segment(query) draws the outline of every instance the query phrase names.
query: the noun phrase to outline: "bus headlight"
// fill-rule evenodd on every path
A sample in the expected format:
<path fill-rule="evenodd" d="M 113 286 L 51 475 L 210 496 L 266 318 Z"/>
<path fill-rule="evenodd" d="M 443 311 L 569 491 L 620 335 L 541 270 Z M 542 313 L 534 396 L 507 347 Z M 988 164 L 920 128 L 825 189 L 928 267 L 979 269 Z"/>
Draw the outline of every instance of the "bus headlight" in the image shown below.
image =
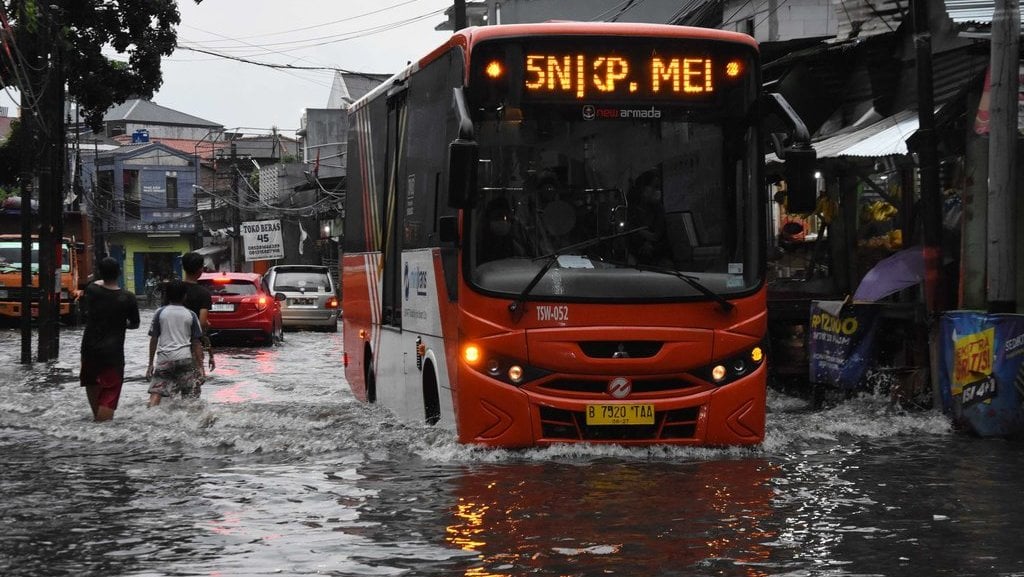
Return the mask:
<path fill-rule="evenodd" d="M 462 357 L 466 364 L 477 372 L 503 383 L 519 386 L 547 375 L 547 371 L 534 368 L 517 360 L 492 353 L 472 343 L 463 347 L 462 352 Z"/>
<path fill-rule="evenodd" d="M 727 372 L 725 366 L 721 365 L 717 365 L 713 367 L 711 372 L 712 378 L 715 382 L 720 382 L 726 378 Z"/>
<path fill-rule="evenodd" d="M 500 365 L 496 359 L 488 359 L 487 366 L 487 373 L 493 377 L 497 377 L 500 373 Z"/>
<path fill-rule="evenodd" d="M 515 384 L 519 384 L 522 381 L 524 374 L 523 368 L 519 365 L 511 365 L 508 370 L 508 377 L 511 382 Z"/>
<path fill-rule="evenodd" d="M 760 346 L 754 346 L 728 358 L 720 360 L 690 372 L 699 379 L 712 383 L 716 386 L 721 386 L 730 383 L 755 371 L 764 361 L 764 349 Z"/>

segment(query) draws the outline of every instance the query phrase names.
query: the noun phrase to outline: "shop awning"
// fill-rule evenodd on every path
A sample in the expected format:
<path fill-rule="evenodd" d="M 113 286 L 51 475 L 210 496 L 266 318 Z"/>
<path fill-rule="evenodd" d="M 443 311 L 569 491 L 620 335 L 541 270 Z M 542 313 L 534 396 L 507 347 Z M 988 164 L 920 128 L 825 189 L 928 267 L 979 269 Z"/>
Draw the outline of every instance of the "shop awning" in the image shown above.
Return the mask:
<path fill-rule="evenodd" d="M 866 126 L 852 131 L 834 135 L 812 144 L 819 158 L 862 157 L 881 157 L 907 154 L 906 140 L 918 130 L 918 114 L 916 110 L 905 110 Z"/>

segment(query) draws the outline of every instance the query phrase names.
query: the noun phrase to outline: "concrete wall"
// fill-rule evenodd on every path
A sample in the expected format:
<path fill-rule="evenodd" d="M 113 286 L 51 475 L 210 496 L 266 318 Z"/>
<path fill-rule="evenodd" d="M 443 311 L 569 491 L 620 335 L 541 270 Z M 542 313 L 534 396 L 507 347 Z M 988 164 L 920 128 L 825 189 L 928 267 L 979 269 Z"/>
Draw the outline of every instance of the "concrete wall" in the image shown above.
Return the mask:
<path fill-rule="evenodd" d="M 303 150 L 303 161 L 310 166 L 311 171 L 319 152 L 319 178 L 324 178 L 341 176 L 345 174 L 345 157 L 347 133 L 347 111 L 343 109 L 306 109 L 304 121 L 305 135 L 302 142 Z"/>

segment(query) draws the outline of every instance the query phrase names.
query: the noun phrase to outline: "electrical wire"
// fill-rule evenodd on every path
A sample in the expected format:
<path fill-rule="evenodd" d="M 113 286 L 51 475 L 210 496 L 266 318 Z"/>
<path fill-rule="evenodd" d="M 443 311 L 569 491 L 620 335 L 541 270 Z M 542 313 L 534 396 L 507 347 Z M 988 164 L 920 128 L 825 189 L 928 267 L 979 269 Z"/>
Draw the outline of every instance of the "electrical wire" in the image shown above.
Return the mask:
<path fill-rule="evenodd" d="M 409 25 L 444 13 L 445 9 L 440 9 L 430 12 L 402 20 L 383 24 L 342 34 L 326 36 L 314 39 L 306 39 L 290 42 L 274 43 L 263 45 L 257 45 L 250 43 L 244 43 L 240 46 L 231 47 L 217 46 L 218 54 L 232 51 L 243 50 L 249 51 L 256 49 L 263 51 L 258 53 L 248 52 L 243 56 L 247 57 L 259 54 L 269 54 L 288 55 L 292 52 L 312 48 L 319 48 L 342 42 L 389 31 Z M 304 43 L 285 50 L 277 50 L 266 47 L 270 46 L 292 45 L 300 42 Z M 203 42 L 190 41 L 192 49 L 204 47 Z M 185 45 L 179 45 L 179 48 L 185 48 Z"/>
<path fill-rule="evenodd" d="M 309 30 L 317 28 L 321 28 L 366 17 L 411 4 L 419 2 L 421 0 L 407 0 L 407 1 L 368 12 L 324 23 L 282 31 L 274 32 L 235 39 L 233 40 L 246 40 L 276 36 Z M 204 32 L 207 31 L 189 26 L 187 27 Z"/>
<path fill-rule="evenodd" d="M 0 5 L 0 22 L 3 28 L 3 54 L 8 60 L 10 64 L 10 70 L 14 74 L 17 86 L 22 95 L 24 104 L 21 108 L 26 108 L 32 112 L 32 117 L 41 128 L 44 133 L 49 131 L 41 105 L 42 95 L 45 91 L 45 80 L 40 92 L 36 93 L 34 84 L 29 79 L 33 76 L 28 73 L 32 71 L 39 73 L 45 69 L 41 66 L 37 67 L 30 66 L 16 41 L 13 28 L 10 24 L 5 6 Z M 9 92 L 8 93 L 12 100 L 16 100 Z"/>

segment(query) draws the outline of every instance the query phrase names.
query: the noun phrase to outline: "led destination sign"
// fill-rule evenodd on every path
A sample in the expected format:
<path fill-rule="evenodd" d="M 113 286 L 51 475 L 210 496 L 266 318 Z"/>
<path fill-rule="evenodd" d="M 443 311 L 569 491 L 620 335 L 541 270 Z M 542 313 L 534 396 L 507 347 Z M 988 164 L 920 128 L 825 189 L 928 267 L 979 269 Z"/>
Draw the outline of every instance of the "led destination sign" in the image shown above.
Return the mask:
<path fill-rule="evenodd" d="M 710 58 L 666 58 L 654 56 L 637 66 L 630 59 L 618 56 L 559 55 L 549 54 L 526 54 L 525 59 L 525 89 L 529 92 L 571 95 L 578 99 L 614 93 L 652 95 L 668 95 L 681 96 L 706 94 L 715 91 L 714 59 Z M 734 76 L 739 69 L 739 63 L 733 63 Z"/>
<path fill-rule="evenodd" d="M 477 51 L 475 77 L 486 86 L 484 100 L 510 100 L 594 102 L 611 101 L 626 103 L 634 101 L 708 103 L 721 100 L 728 93 L 752 80 L 751 55 L 740 47 L 699 41 L 681 42 L 663 39 L 615 39 L 609 48 L 610 37 L 543 40 L 498 42 Z"/>

